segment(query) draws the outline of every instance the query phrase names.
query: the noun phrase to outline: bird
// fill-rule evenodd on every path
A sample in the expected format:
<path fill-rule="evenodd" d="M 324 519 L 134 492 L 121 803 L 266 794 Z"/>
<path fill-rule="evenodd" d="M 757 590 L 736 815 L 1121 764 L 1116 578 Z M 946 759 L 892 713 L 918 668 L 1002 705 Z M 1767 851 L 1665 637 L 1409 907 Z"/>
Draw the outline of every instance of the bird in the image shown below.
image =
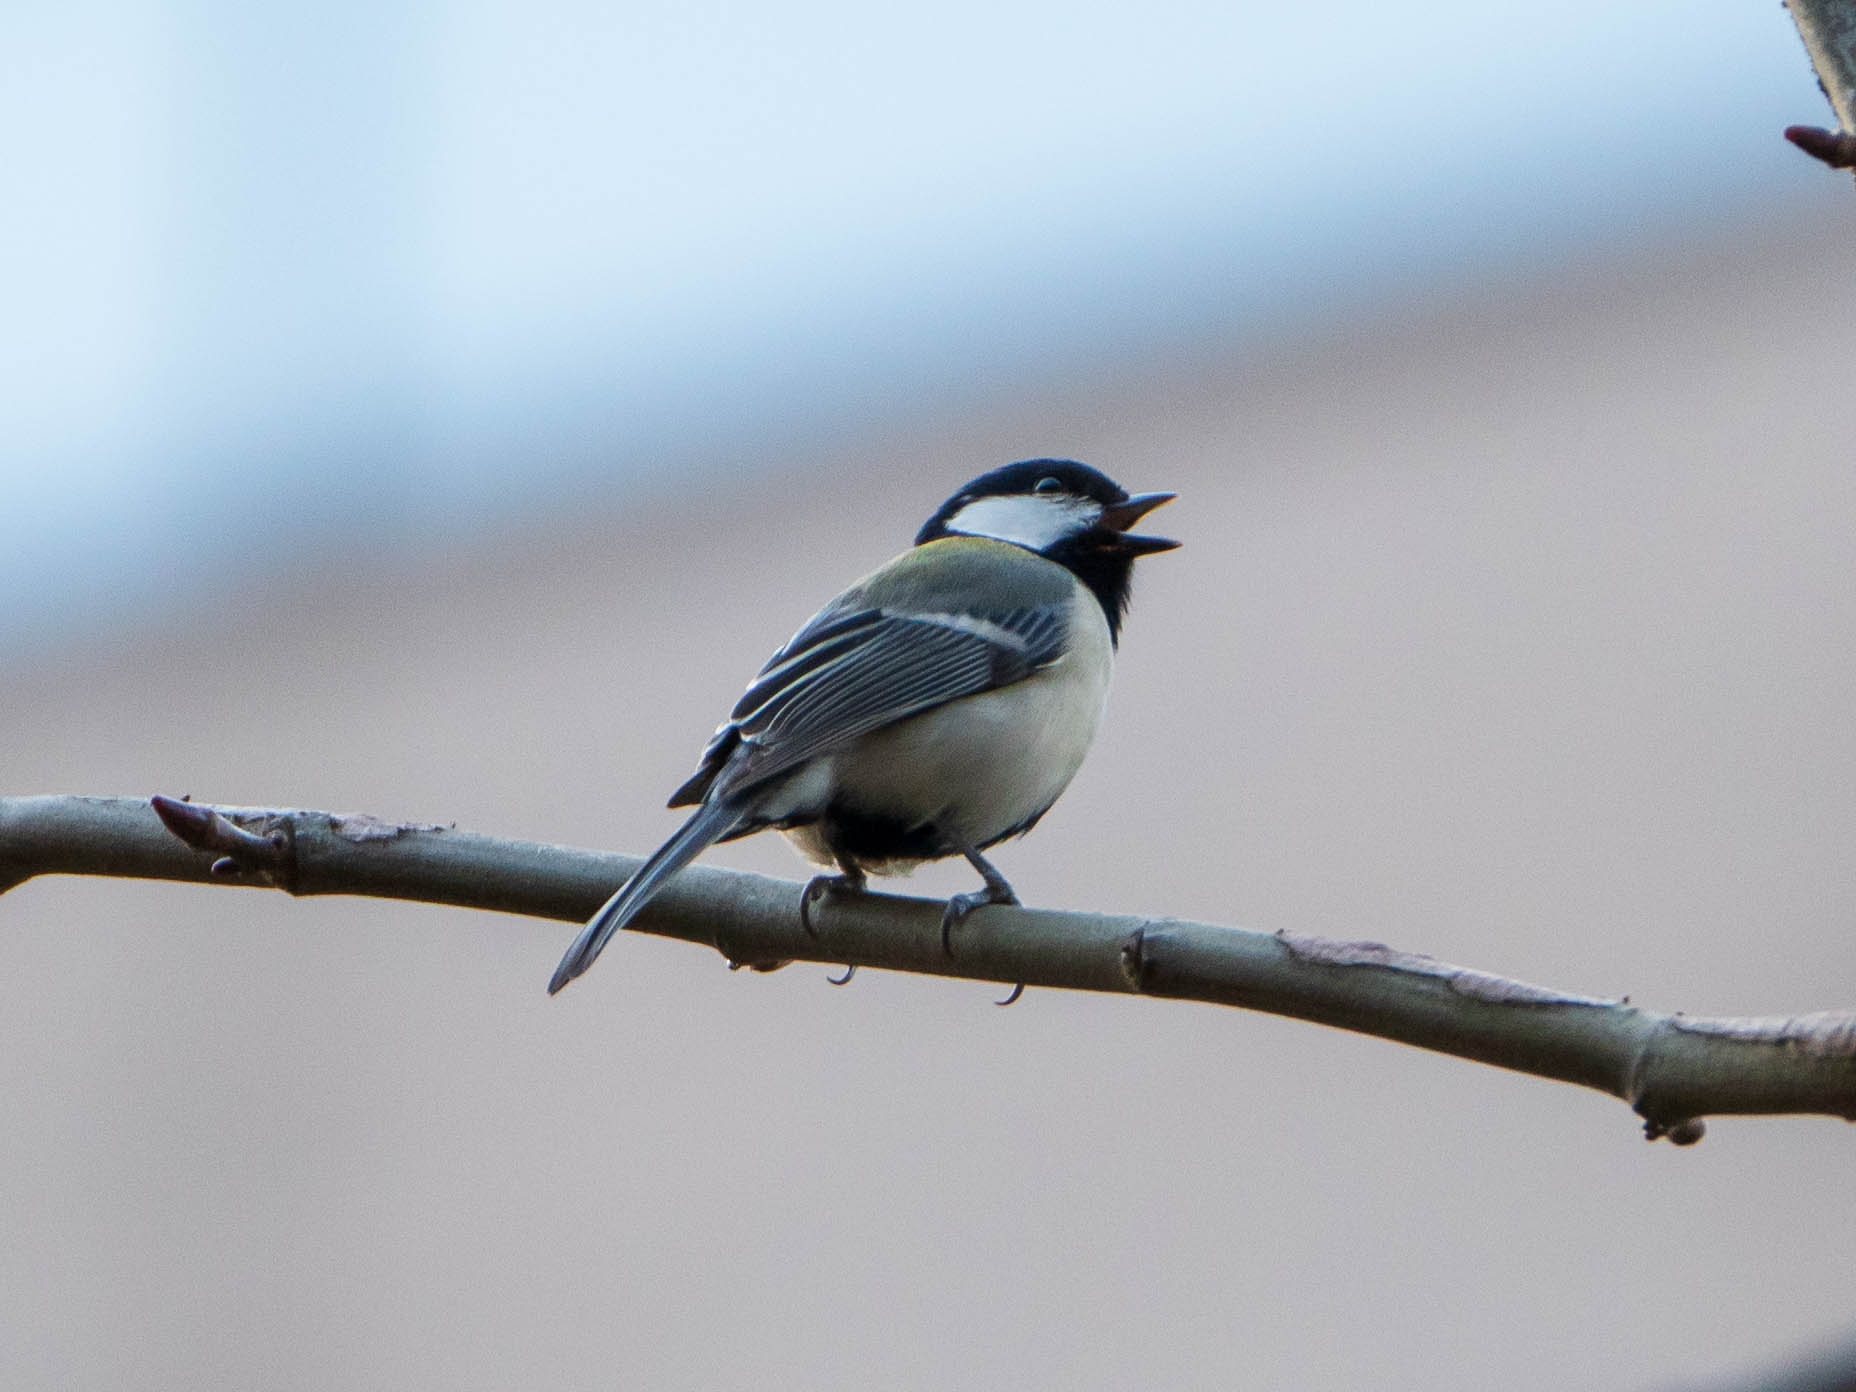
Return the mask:
<path fill-rule="evenodd" d="M 777 828 L 809 859 L 839 873 L 815 877 L 801 898 L 802 921 L 811 929 L 808 906 L 825 893 L 861 893 L 868 874 L 900 874 L 925 861 L 961 856 L 980 874 L 984 888 L 948 899 L 942 920 L 945 947 L 956 924 L 979 905 L 1020 902 L 983 851 L 1032 829 L 1067 787 L 1084 760 L 1102 714 L 1138 557 L 1175 549 L 1180 542 L 1131 531 L 1143 516 L 1177 496 L 1168 492 L 1129 493 L 1098 470 L 1068 459 L 1031 459 L 996 468 L 961 487 L 922 525 L 911 547 L 831 600 L 768 660 L 703 750 L 696 772 L 668 799 L 670 808 L 695 807 L 687 819 L 593 915 L 562 959 L 548 986 L 550 996 L 586 971 L 611 939 L 678 873 L 710 845 Z"/>

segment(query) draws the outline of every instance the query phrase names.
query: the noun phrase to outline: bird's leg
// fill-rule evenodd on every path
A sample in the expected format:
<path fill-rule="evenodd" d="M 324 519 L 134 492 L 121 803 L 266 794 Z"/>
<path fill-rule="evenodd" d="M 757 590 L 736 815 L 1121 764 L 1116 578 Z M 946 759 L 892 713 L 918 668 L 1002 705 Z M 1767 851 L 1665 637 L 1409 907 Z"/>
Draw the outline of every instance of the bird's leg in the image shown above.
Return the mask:
<path fill-rule="evenodd" d="M 941 921 L 943 951 L 949 958 L 953 955 L 951 941 L 953 927 L 976 907 L 992 904 L 1016 904 L 1020 902 L 1010 885 L 995 867 L 976 849 L 956 832 L 944 827 L 937 827 L 940 837 L 949 847 L 962 855 L 981 876 L 985 884 L 983 890 L 952 896 L 947 902 Z"/>
<path fill-rule="evenodd" d="M 820 936 L 812 920 L 811 905 L 829 894 L 846 893 L 862 893 L 866 885 L 866 874 L 856 862 L 841 854 L 833 854 L 842 873 L 838 875 L 818 875 L 809 882 L 802 893 L 800 908 L 802 926 L 808 935 L 815 939 Z"/>

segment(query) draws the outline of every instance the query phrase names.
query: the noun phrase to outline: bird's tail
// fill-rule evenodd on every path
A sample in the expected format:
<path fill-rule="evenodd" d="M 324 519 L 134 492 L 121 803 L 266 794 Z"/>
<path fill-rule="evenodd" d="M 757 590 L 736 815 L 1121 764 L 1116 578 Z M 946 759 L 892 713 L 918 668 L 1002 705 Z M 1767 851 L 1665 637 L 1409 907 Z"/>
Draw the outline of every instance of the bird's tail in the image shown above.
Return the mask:
<path fill-rule="evenodd" d="M 587 970 L 603 949 L 613 934 L 628 924 L 661 889 L 665 881 L 696 858 L 706 848 L 726 835 L 740 819 L 739 810 L 725 803 L 705 803 L 596 912 L 563 957 L 548 986 L 550 996 Z"/>

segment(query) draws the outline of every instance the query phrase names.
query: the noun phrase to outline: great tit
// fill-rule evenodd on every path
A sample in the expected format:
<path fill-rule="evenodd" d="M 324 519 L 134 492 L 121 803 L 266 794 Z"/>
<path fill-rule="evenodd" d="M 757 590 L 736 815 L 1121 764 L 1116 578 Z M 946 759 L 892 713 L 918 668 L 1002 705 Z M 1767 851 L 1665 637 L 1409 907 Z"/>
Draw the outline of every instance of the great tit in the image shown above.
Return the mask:
<path fill-rule="evenodd" d="M 1176 495 L 1164 492 L 1131 495 L 1098 471 L 1074 461 L 1038 458 L 990 471 L 958 490 L 921 528 L 913 547 L 829 602 L 770 659 L 708 743 L 696 771 L 668 801 L 697 810 L 593 916 L 562 959 L 549 985 L 550 995 L 587 970 L 612 936 L 636 916 L 671 877 L 709 846 L 769 827 L 781 829 L 806 857 L 841 872 L 808 885 L 801 912 L 821 890 L 861 891 L 867 873 L 896 874 L 924 861 L 963 855 L 981 875 L 985 888 L 948 900 L 943 933 L 979 904 L 1019 902 L 982 850 L 1031 829 L 1065 789 L 1084 759 L 1102 713 L 1136 557 L 1175 548 L 1177 541 L 1131 533 L 1137 520 Z"/>

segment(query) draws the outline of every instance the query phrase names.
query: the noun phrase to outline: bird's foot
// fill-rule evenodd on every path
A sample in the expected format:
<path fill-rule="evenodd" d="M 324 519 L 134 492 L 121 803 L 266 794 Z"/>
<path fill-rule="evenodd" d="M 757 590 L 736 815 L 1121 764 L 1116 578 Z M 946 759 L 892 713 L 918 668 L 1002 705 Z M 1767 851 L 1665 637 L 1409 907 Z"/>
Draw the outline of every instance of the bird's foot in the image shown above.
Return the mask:
<path fill-rule="evenodd" d="M 846 873 L 838 875 L 820 875 L 813 878 L 802 892 L 800 911 L 802 925 L 807 935 L 816 940 L 820 934 L 813 920 L 812 906 L 828 896 L 839 894 L 860 894 L 864 892 L 866 881 L 863 875 Z"/>
<path fill-rule="evenodd" d="M 944 955 L 953 957 L 952 936 L 954 927 L 976 908 L 996 904 L 1018 905 L 1020 901 L 1010 887 L 1001 879 L 983 889 L 953 896 L 947 901 L 941 921 L 941 933 Z"/>

